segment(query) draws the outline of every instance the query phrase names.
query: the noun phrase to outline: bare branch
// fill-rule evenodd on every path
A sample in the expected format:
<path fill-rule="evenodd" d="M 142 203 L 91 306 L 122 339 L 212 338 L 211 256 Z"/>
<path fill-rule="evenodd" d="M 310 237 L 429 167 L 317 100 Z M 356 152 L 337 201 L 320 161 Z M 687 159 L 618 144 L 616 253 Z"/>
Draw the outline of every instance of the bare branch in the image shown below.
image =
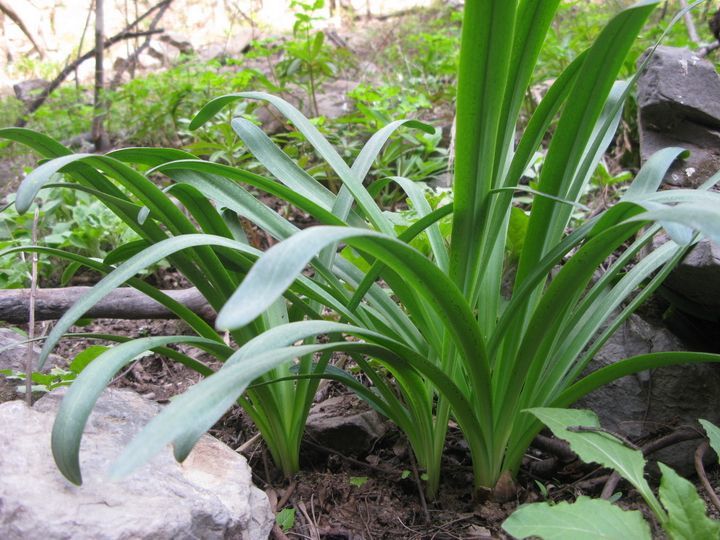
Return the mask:
<path fill-rule="evenodd" d="M 8 16 L 20 29 L 29 40 L 34 48 L 38 53 L 42 60 L 44 57 L 44 53 L 37 43 L 34 38 L 20 17 L 11 7 L 6 4 L 4 0 L 0 0 L 0 11 Z"/>

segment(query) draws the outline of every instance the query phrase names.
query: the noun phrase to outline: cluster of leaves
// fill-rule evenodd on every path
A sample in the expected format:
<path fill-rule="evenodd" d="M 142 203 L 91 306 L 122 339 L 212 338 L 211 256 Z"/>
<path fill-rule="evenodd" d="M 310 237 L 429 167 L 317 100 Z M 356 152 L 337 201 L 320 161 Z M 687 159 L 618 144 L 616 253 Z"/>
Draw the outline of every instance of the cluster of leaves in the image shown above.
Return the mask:
<path fill-rule="evenodd" d="M 692 483 L 678 475 L 671 467 L 658 463 L 662 475 L 658 500 L 644 477 L 645 460 L 641 451 L 601 429 L 597 416 L 592 411 L 540 408 L 529 411 L 551 429 L 555 436 L 568 441 L 572 449 L 581 459 L 613 469 L 633 486 L 643 498 L 666 534 L 673 540 L 720 538 L 720 522 L 709 518 L 705 505 Z M 560 540 L 570 538 L 596 539 L 605 538 L 631 538 L 641 540 L 652 538 L 650 528 L 639 510 L 623 511 L 608 500 L 580 497 L 576 502 L 553 504 L 546 502 L 522 506 L 504 522 L 503 528 L 517 538 L 536 537 L 546 540 Z M 700 420 L 714 450 L 720 451 L 720 429 L 708 421 Z"/>
<path fill-rule="evenodd" d="M 37 392 L 46 393 L 58 388 L 71 385 L 82 371 L 98 356 L 109 348 L 97 345 L 88 347 L 77 355 L 75 357 L 65 369 L 57 366 L 52 367 L 48 372 L 32 372 L 31 375 L 33 393 Z M 6 369 L 0 371 L 0 375 L 6 376 L 7 380 L 17 383 L 17 389 L 20 393 L 25 391 L 25 386 L 26 374 L 22 372 Z"/>
<path fill-rule="evenodd" d="M 70 191 L 57 186 L 48 190 L 33 206 L 31 212 L 20 214 L 11 206 L 0 212 L 0 249 L 31 245 L 35 206 L 38 206 L 38 236 L 46 246 L 56 249 L 74 252 L 101 259 L 118 246 L 134 241 L 139 237 L 118 217 L 95 197 L 89 193 L 78 191 Z M 26 287 L 29 282 L 31 263 L 29 257 L 22 257 L 19 261 L 17 256 L 0 256 L 0 289 Z M 40 282 L 64 285 L 68 283 L 78 269 L 78 265 L 40 258 L 37 262 Z M 15 197 L 9 197 L 11 203 Z"/>
<path fill-rule="evenodd" d="M 109 106 L 107 126 L 111 134 L 125 143 L 144 145 L 175 145 L 192 141 L 186 129 L 189 117 L 204 103 L 223 89 L 232 88 L 236 91 L 248 89 L 261 75 L 253 69 L 234 69 L 218 60 L 203 62 L 189 58 L 170 69 L 147 74 L 132 80 L 106 95 Z"/>

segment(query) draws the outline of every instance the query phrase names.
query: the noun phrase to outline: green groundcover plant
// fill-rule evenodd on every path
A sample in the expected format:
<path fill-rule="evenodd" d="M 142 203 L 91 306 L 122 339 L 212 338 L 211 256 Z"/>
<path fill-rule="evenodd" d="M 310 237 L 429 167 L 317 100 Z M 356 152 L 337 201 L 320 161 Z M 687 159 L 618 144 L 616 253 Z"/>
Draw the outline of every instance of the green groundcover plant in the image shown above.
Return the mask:
<path fill-rule="evenodd" d="M 149 349 L 162 352 L 209 376 L 177 398 L 132 441 L 111 469 L 116 476 L 129 473 L 171 442 L 177 459 L 184 460 L 199 437 L 238 400 L 255 421 L 278 465 L 289 475 L 297 469 L 299 440 L 319 377 L 343 381 L 404 431 L 427 478 L 427 493 L 433 497 L 439 487 L 441 458 L 450 418 L 461 428 L 472 455 L 475 489 L 492 489 L 502 475 L 517 473 L 523 454 L 543 424 L 522 410 L 537 407 L 564 407 L 607 382 L 634 372 L 678 363 L 720 360 L 720 356 L 700 353 L 659 353 L 630 358 L 584 376 L 588 361 L 618 326 L 649 296 L 702 234 L 720 241 L 720 195 L 709 191 L 717 176 L 697 190 L 657 191 L 670 164 L 684 152 L 677 147 L 661 151 L 646 163 L 619 203 L 568 233 L 569 221 L 615 131 L 633 81 L 615 81 L 631 45 L 657 2 L 643 0 L 612 18 L 591 47 L 577 57 L 558 77 L 519 135 L 516 131 L 522 103 L 559 0 L 466 0 L 458 77 L 454 202 L 432 210 L 419 184 L 397 176 L 381 181 L 398 185 L 407 195 L 418 220 L 398 233 L 392 217 L 378 206 L 364 180 L 379 151 L 398 128 L 433 132 L 430 127 L 415 121 L 393 121 L 371 137 L 352 164 L 346 163 L 312 123 L 285 101 L 265 93 L 248 92 L 217 97 L 198 113 L 189 127 L 196 130 L 227 105 L 244 99 L 268 102 L 290 121 L 334 172 L 342 188 L 333 193 L 290 159 L 254 124 L 240 116 L 230 121 L 234 130 L 274 179 L 200 159 L 179 150 L 130 148 L 103 155 L 74 155 L 47 137 L 26 130 L 6 129 L 0 135 L 28 144 L 50 159 L 27 176 L 17 193 L 16 209 L 25 211 L 41 188 L 63 174 L 71 187 L 94 193 L 142 238 L 117 249 L 101 262 L 65 255 L 109 275 L 59 320 L 44 344 L 43 360 L 73 323 L 97 300 L 124 282 L 152 296 L 186 320 L 197 335 L 142 338 L 120 343 L 87 365 L 66 395 L 53 430 L 52 449 L 61 472 L 74 482 L 81 482 L 78 453 L 83 427 L 97 397 L 118 370 Z M 134 276 L 139 270 L 167 257 L 218 311 L 215 328 Z M 311 215 L 319 225 L 302 230 L 256 198 L 257 191 L 269 193 Z M 552 126 L 553 133 L 535 189 L 524 188 L 519 181 Z M 241 216 L 279 242 L 263 254 L 249 245 L 237 217 Z M 183 342 L 204 350 L 225 362 L 217 372 L 168 346 Z M 328 362 L 336 351 L 349 355 L 372 381 L 369 388 Z M 663 227 L 671 239 L 641 260 L 638 256 Z M 534 196 L 529 214 L 513 206 L 514 193 L 525 190 Z M 448 215 L 453 219 L 449 246 L 438 224 Z M 161 191 L 150 179 L 160 173 L 172 179 L 171 186 Z M 422 237 L 431 250 L 428 256 L 415 248 L 412 240 Z"/>
<path fill-rule="evenodd" d="M 645 460 L 640 450 L 629 447 L 627 443 L 601 430 L 597 416 L 592 411 L 539 408 L 528 411 L 550 428 L 557 437 L 568 440 L 573 450 L 585 461 L 594 462 L 613 469 L 630 483 L 644 499 L 662 529 L 672 540 L 713 539 L 720 537 L 720 522 L 709 518 L 705 505 L 692 483 L 678 475 L 672 468 L 660 463 L 661 479 L 658 500 L 644 477 Z M 546 540 L 581 539 L 588 540 L 614 538 L 651 539 L 651 530 L 639 510 L 624 511 L 607 500 L 581 497 L 574 503 L 561 502 L 555 505 L 546 502 L 524 505 L 503 523 L 503 528 L 517 538 L 536 537 Z M 720 450 L 720 430 L 707 420 L 700 420 L 714 450 Z"/>

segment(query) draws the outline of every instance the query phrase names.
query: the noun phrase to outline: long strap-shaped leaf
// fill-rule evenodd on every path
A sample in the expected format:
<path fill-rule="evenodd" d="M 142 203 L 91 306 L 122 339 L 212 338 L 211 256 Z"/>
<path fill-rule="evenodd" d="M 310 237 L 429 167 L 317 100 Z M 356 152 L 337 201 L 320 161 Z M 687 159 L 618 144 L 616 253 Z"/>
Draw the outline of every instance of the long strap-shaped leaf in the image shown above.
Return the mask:
<path fill-rule="evenodd" d="M 193 336 L 163 336 L 136 339 L 116 346 L 104 352 L 85 368 L 68 391 L 62 402 L 53 427 L 51 442 L 54 459 L 61 473 L 73 483 L 80 485 L 82 480 L 79 462 L 79 454 L 80 442 L 85 425 L 97 400 L 118 371 L 139 355 L 149 350 L 175 343 L 200 344 L 212 345 L 213 341 Z"/>
<path fill-rule="evenodd" d="M 575 174 L 586 152 L 586 148 L 620 68 L 625 59 L 632 44 L 645 21 L 658 2 L 654 0 L 643 0 L 626 9 L 612 19 L 587 53 L 573 90 L 568 98 L 543 165 L 539 188 L 543 192 L 562 197 L 566 195 L 561 189 L 572 185 L 571 177 Z M 559 225 L 548 227 L 557 209 L 555 202 L 545 199 L 535 199 L 524 249 L 518 269 L 517 282 L 521 283 L 527 274 L 557 238 Z"/>
<path fill-rule="evenodd" d="M 269 94 L 258 92 L 242 92 L 244 93 L 231 94 L 217 98 L 208 103 L 195 117 L 190 125 L 190 129 L 195 129 L 200 126 L 225 106 L 240 99 L 256 99 L 269 102 L 294 124 L 332 169 L 337 173 L 343 184 L 351 194 L 366 217 L 377 229 L 388 234 L 392 233 L 392 225 L 385 216 L 362 184 L 362 178 L 359 178 L 313 124 L 296 108 L 281 98 Z"/>
<path fill-rule="evenodd" d="M 125 281 L 131 286 L 159 303 L 175 314 L 201 336 L 210 339 L 222 342 L 222 338 L 199 316 L 185 306 L 154 287 L 137 278 L 131 277 Z M 61 258 L 87 267 L 105 274 L 110 274 L 115 268 L 99 261 L 68 251 L 42 246 L 22 246 L 13 248 L 0 252 L 0 256 L 18 252 L 33 252 Z M 41 356 L 38 370 L 43 368 L 46 358 Z"/>
<path fill-rule="evenodd" d="M 456 153 L 454 189 L 455 206 L 450 259 L 450 269 L 453 280 L 466 294 L 469 280 L 473 278 L 472 266 L 477 257 L 478 244 L 476 239 L 489 193 L 495 168 L 495 161 L 499 146 L 501 116 L 503 107 L 513 46 L 518 0 L 487 0 L 467 2 L 465 6 L 458 78 L 456 125 Z"/>
<path fill-rule="evenodd" d="M 16 203 L 18 211 L 25 211 L 41 187 L 52 179 L 55 173 L 74 162 L 81 162 L 96 167 L 122 184 L 137 197 L 175 234 L 191 234 L 196 232 L 195 227 L 164 193 L 145 177 L 118 160 L 104 156 L 76 154 L 57 158 L 42 165 L 28 175 L 19 188 Z M 190 255 L 203 272 L 201 273 L 187 269 L 188 277 L 205 296 L 213 307 L 218 309 L 225 299 L 223 289 L 232 288 L 232 281 L 214 253 L 209 248 L 199 247 L 198 252 Z"/>
<path fill-rule="evenodd" d="M 70 307 L 58 321 L 48 336 L 39 358 L 40 364 L 44 363 L 51 351 L 65 332 L 91 307 L 117 287 L 134 277 L 138 272 L 177 251 L 198 246 L 216 245 L 231 248 L 243 252 L 254 254 L 254 250 L 248 246 L 231 239 L 200 234 L 195 234 L 170 238 L 152 246 L 140 253 L 132 257 L 100 281 L 82 298 Z"/>
<path fill-rule="evenodd" d="M 251 321 L 266 309 L 269 304 L 279 297 L 316 254 L 328 245 L 343 241 L 377 258 L 394 271 L 418 294 L 427 302 L 442 326 L 456 342 L 466 361 L 465 366 L 470 376 L 476 397 L 480 404 L 480 414 L 489 422 L 492 409 L 489 382 L 490 372 L 484 343 L 471 312 L 461 293 L 445 274 L 418 252 L 397 239 L 371 231 L 359 229 L 328 227 L 315 227 L 303 231 L 289 239 L 274 246 L 261 257 L 237 291 L 218 315 L 216 323 L 219 328 L 237 328 Z M 400 292 L 395 291 L 402 301 L 406 300 Z"/>

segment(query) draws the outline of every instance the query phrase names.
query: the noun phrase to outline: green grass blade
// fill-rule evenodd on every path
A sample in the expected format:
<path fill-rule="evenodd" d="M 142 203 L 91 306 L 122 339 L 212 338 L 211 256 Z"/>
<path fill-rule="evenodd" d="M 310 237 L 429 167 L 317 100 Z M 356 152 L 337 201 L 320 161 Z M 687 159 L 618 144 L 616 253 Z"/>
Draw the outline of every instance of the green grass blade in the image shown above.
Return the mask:
<path fill-rule="evenodd" d="M 474 279 L 473 268 L 477 260 L 478 244 L 475 237 L 480 229 L 489 192 L 493 187 L 493 176 L 496 166 L 502 110 L 505 99 L 509 69 L 513 47 L 518 0 L 489 0 L 481 2 L 470 2 L 465 5 L 458 77 L 456 125 L 456 151 L 455 178 L 453 186 L 455 206 L 450 257 L 451 275 L 456 284 L 466 293 L 470 281 Z"/>
<path fill-rule="evenodd" d="M 51 442 L 54 459 L 61 473 L 69 480 L 79 486 L 82 482 L 79 460 L 79 453 L 81 437 L 88 418 L 97 400 L 118 371 L 142 353 L 158 347 L 175 343 L 213 343 L 208 339 L 190 336 L 172 336 L 170 337 L 153 337 L 136 339 L 116 346 L 101 354 L 82 371 L 64 397 L 53 426 Z"/>

